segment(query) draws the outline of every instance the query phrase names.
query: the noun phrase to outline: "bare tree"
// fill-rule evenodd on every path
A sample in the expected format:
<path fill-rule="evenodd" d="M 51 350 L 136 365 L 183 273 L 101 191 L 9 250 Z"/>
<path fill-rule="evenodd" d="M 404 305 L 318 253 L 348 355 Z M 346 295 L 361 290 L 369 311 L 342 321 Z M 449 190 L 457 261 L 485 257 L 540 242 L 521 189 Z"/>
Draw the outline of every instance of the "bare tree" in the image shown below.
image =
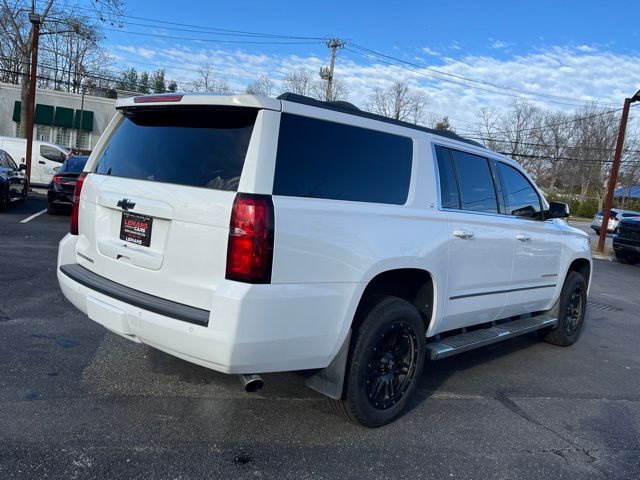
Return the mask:
<path fill-rule="evenodd" d="M 319 100 L 338 101 L 347 101 L 349 92 L 346 83 L 339 79 L 333 79 L 331 97 L 332 98 L 326 99 L 327 87 L 327 80 L 318 80 L 311 83 L 310 96 Z"/>
<path fill-rule="evenodd" d="M 282 87 L 284 92 L 288 92 L 311 97 L 322 101 L 326 100 L 327 84 L 325 80 L 315 79 L 315 75 L 309 71 L 301 68 L 287 74 L 282 81 Z M 345 83 L 339 79 L 334 79 L 332 87 L 332 97 L 329 101 L 346 101 L 348 97 L 348 89 Z"/>
<path fill-rule="evenodd" d="M 607 189 L 607 181 L 611 167 L 611 161 L 617 138 L 619 122 L 619 118 L 616 112 L 607 112 L 593 105 L 582 108 L 574 114 L 575 132 L 574 145 L 567 151 L 572 157 L 580 160 L 572 165 L 571 176 L 579 181 L 579 190 L 582 200 L 590 194 L 595 197 L 600 209 Z"/>
<path fill-rule="evenodd" d="M 218 72 L 214 70 L 210 64 L 200 66 L 198 78 L 192 83 L 194 91 L 203 92 L 209 92 L 226 93 L 231 91 L 230 87 L 225 79 L 219 76 Z"/>
<path fill-rule="evenodd" d="M 67 13 L 78 11 L 76 2 L 69 0 L 15 0 L 10 3 L 6 0 L 0 0 L 0 38 L 2 38 L 0 51 L 11 54 L 9 63 L 13 77 L 20 77 L 21 86 L 21 119 L 26 118 L 29 90 L 30 64 L 34 41 L 33 27 L 28 20 L 28 13 L 38 13 L 44 23 L 40 34 L 44 37 L 63 33 L 73 33 L 80 34 L 78 25 L 68 21 L 74 16 Z M 103 18 L 109 15 L 120 15 L 123 4 L 122 0 L 97 0 L 92 3 L 93 8 Z M 78 77 L 84 74 L 76 62 L 64 69 L 67 75 L 76 77 L 76 83 L 79 87 Z M 22 121 L 20 127 L 20 136 L 25 136 L 26 123 Z M 68 43 L 67 47 L 78 47 Z M 75 48 L 76 53 L 80 50 Z"/>
<path fill-rule="evenodd" d="M 385 116 L 398 120 L 419 124 L 424 122 L 425 109 L 427 102 L 427 97 L 422 91 L 410 88 L 406 83 L 397 81 L 390 87 L 386 89 L 376 87 L 371 95 L 367 104 L 367 110 Z"/>
<path fill-rule="evenodd" d="M 282 81 L 282 85 L 285 92 L 289 92 L 301 95 L 310 96 L 312 92 L 313 83 L 313 75 L 308 71 L 302 68 L 287 74 Z"/>
<path fill-rule="evenodd" d="M 261 95 L 269 97 L 273 95 L 274 85 L 270 78 L 266 76 L 261 76 L 246 87 L 246 93 L 257 95 Z"/>
<path fill-rule="evenodd" d="M 535 145 L 537 138 L 537 131 L 540 127 L 541 117 L 541 111 L 535 106 L 524 101 L 516 100 L 507 111 L 499 112 L 486 109 L 481 109 L 481 124 L 478 130 L 478 134 L 488 148 L 504 153 L 514 158 L 537 179 L 541 171 L 541 166 L 537 157 Z"/>

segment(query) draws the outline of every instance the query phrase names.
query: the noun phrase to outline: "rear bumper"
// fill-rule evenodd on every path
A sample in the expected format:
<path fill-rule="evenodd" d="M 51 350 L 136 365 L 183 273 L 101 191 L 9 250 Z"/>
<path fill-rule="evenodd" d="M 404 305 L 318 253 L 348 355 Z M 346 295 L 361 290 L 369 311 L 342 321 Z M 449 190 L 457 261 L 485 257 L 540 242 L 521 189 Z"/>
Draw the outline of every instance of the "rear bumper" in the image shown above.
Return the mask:
<path fill-rule="evenodd" d="M 326 367 L 337 353 L 349 328 L 345 323 L 353 296 L 359 284 L 250 285 L 231 281 L 221 281 L 216 291 L 206 325 L 170 317 L 172 304 L 157 308 L 145 303 L 158 297 L 145 298 L 137 303 L 130 299 L 141 293 L 121 286 L 120 294 L 72 274 L 85 270 L 93 281 L 102 278 L 107 286 L 111 282 L 76 265 L 75 248 L 76 237 L 67 234 L 60 243 L 57 274 L 61 289 L 68 300 L 92 319 L 108 329 L 133 341 L 144 343 L 191 362 L 225 373 L 261 373 L 310 369 Z M 132 296 L 127 299 L 126 290 Z"/>
<path fill-rule="evenodd" d="M 47 191 L 48 203 L 51 205 L 72 207 L 72 199 L 73 193 L 69 194 L 64 192 L 57 192 L 50 189 Z"/>

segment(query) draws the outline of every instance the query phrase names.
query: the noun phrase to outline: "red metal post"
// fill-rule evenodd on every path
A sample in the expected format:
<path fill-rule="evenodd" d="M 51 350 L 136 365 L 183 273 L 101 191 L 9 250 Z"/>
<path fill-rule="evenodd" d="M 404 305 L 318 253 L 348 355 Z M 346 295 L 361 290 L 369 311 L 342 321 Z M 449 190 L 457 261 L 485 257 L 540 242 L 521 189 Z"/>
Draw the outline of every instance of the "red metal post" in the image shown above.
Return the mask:
<path fill-rule="evenodd" d="M 33 133 L 36 85 L 38 49 L 40 23 L 33 23 L 33 43 L 31 61 L 31 67 L 27 113 L 26 136 L 27 140 L 26 151 L 26 174 L 30 185 L 31 183 L 31 171 L 32 159 L 33 137 Z"/>
<path fill-rule="evenodd" d="M 605 199 L 604 210 L 597 250 L 603 254 L 610 216 L 610 212 L 613 202 L 615 188 L 617 181 L 625 135 L 629 111 L 632 100 L 631 98 L 626 98 L 624 104 L 614 157 L 613 164 L 609 180 L 607 195 Z"/>

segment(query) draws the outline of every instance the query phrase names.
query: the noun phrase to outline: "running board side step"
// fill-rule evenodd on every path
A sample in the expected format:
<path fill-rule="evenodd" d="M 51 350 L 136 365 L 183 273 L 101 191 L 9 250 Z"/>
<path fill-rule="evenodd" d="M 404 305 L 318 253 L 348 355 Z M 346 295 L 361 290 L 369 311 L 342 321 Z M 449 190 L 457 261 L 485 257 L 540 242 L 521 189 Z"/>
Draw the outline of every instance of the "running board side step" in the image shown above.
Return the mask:
<path fill-rule="evenodd" d="M 488 328 L 476 330 L 428 342 L 426 348 L 431 360 L 437 360 L 445 358 L 474 349 L 482 347 L 541 329 L 557 326 L 557 317 L 550 315 L 540 315 L 536 316 L 522 318 L 492 326 Z"/>

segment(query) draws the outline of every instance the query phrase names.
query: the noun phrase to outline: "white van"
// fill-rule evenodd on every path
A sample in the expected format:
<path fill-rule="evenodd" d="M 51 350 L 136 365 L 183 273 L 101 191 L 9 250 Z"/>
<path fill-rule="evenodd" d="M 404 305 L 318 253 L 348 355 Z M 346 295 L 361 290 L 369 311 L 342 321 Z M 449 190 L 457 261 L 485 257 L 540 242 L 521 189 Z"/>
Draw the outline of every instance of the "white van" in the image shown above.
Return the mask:
<path fill-rule="evenodd" d="M 53 176 L 64 161 L 69 153 L 68 149 L 58 145 L 47 142 L 37 140 L 33 140 L 33 151 L 31 175 L 31 185 L 46 185 L 51 182 Z M 22 138 L 6 137 L 0 137 L 0 149 L 5 150 L 19 164 L 26 163 L 26 139 Z"/>

